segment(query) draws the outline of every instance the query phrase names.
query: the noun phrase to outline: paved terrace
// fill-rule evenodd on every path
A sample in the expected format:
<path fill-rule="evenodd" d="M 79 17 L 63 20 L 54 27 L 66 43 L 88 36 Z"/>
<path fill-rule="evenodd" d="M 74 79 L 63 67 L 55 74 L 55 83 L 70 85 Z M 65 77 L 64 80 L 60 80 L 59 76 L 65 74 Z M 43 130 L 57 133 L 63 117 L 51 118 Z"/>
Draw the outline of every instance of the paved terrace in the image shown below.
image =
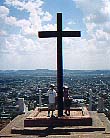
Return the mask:
<path fill-rule="evenodd" d="M 49 137 L 54 138 L 58 137 L 63 138 L 69 137 L 77 138 L 81 137 L 79 138 L 109 138 L 110 136 L 110 123 L 108 119 L 107 119 L 103 113 L 99 113 L 91 111 L 89 114 L 91 116 L 92 120 L 92 127 L 91 125 L 85 126 L 80 125 L 82 126 L 77 125 L 73 126 L 55 126 L 49 127 L 51 126 L 45 127 L 47 126 L 43 127 L 24 127 L 24 120 L 28 119 L 32 119 L 33 116 L 36 116 L 37 112 L 34 111 L 32 111 L 27 114 L 20 115 L 15 118 L 15 119 L 11 121 L 11 123 L 7 125 L 4 129 L 1 130 L 0 134 L 0 138 L 14 137 L 19 138 L 28 138 L 45 137 Z M 78 111 L 79 112 L 72 110 L 71 113 L 70 117 L 66 116 L 64 117 L 67 118 L 71 118 L 73 114 L 74 115 L 83 116 L 82 112 Z M 45 111 L 44 110 L 36 117 L 40 118 L 44 116 L 46 119 L 52 119 L 47 117 L 47 111 Z M 54 113 L 57 114 L 57 112 Z M 37 109 L 35 110 L 37 111 Z"/>

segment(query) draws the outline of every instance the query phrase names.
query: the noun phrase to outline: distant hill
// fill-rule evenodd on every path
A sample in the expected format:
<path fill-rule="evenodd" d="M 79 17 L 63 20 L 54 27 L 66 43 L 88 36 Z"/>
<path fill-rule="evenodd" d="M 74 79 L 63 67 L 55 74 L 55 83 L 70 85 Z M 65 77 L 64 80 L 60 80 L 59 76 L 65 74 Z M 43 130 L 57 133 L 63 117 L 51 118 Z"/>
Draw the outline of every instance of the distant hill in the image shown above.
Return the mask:
<path fill-rule="evenodd" d="M 77 75 L 105 75 L 108 74 L 106 75 L 110 74 L 110 70 L 64 70 L 64 74 L 67 73 L 71 73 Z"/>
<path fill-rule="evenodd" d="M 56 76 L 57 72 L 56 70 L 41 69 L 38 69 L 34 70 L 0 70 L 0 74 L 5 75 L 29 75 L 44 76 Z M 74 76 L 75 75 L 110 75 L 110 70 L 70 70 L 64 69 L 64 76 L 67 75 L 67 76 L 70 75 Z"/>
<path fill-rule="evenodd" d="M 52 76 L 56 75 L 56 71 L 55 70 L 41 69 L 37 69 L 35 70 L 0 70 L 0 74 L 5 75 L 31 75 L 44 76 Z"/>

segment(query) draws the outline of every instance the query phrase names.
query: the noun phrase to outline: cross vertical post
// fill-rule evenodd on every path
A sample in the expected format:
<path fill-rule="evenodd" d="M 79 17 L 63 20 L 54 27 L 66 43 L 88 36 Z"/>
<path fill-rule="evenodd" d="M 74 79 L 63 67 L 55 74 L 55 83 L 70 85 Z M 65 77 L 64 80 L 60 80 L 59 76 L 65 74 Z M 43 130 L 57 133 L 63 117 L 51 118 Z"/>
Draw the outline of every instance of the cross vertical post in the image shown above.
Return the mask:
<path fill-rule="evenodd" d="M 57 34 L 58 32 L 57 37 L 57 87 L 58 101 L 58 114 L 59 118 L 61 116 L 63 116 L 63 62 L 62 47 L 62 14 L 60 13 L 58 14 L 57 15 Z"/>

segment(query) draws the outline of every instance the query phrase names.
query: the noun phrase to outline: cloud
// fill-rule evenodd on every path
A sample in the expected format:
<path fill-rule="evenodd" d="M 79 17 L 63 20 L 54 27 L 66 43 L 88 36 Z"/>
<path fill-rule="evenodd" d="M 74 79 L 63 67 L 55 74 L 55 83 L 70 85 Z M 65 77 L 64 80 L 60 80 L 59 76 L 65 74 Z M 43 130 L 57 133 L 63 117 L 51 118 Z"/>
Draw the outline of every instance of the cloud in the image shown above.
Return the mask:
<path fill-rule="evenodd" d="M 92 39 L 96 39 L 96 42 L 95 46 L 98 42 L 99 41 L 106 41 L 106 43 L 107 45 L 107 41 L 108 43 L 110 38 L 109 35 L 110 37 L 110 32 L 109 32 L 110 30 L 108 26 L 109 26 L 110 18 L 110 1 L 108 0 L 104 0 L 106 1 L 101 0 L 100 2 L 95 0 L 92 1 L 88 0 L 89 1 L 85 0 L 81 0 L 83 1 L 78 0 L 74 0 L 78 8 L 83 12 L 84 16 L 83 20 L 85 25 L 86 25 L 88 36 L 88 38 Z M 106 46 L 105 44 L 105 48 Z"/>
<path fill-rule="evenodd" d="M 50 21 L 52 19 L 52 15 L 48 12 L 46 11 L 44 14 L 44 18 L 43 16 L 42 21 Z"/>
<path fill-rule="evenodd" d="M 40 15 L 44 14 L 46 12 L 42 11 L 42 8 L 41 7 L 44 2 L 41 0 L 26 0 L 28 1 L 22 0 L 23 1 L 19 0 L 13 0 L 15 1 L 11 0 L 5 0 L 5 4 L 9 6 L 13 6 L 15 8 L 21 11 L 25 10 L 26 11 L 30 13 L 32 13 L 36 14 L 36 13 Z"/>
<path fill-rule="evenodd" d="M 18 8 L 20 10 L 22 10 L 25 3 L 24 1 L 16 0 L 5 0 L 5 4 L 9 6 L 12 6 Z"/>
<path fill-rule="evenodd" d="M 110 39 L 110 31 L 109 27 L 110 19 L 110 1 L 108 0 L 104 0 L 106 1 L 101 0 L 100 2 L 95 0 L 91 1 L 92 0 L 73 0 L 73 2 L 75 2 L 77 8 L 78 8 L 82 11 L 83 17 L 83 22 L 86 27 L 86 35 L 79 39 L 75 38 L 64 38 L 64 42 L 66 46 L 66 49 L 64 58 L 65 64 L 65 68 L 70 68 L 91 69 L 109 69 L 110 67 L 110 45 L 109 47 Z M 71 61 L 73 61 L 73 65 L 72 63 Z M 67 60 L 70 59 L 72 60 Z"/>
<path fill-rule="evenodd" d="M 45 24 L 47 25 L 43 25 L 42 28 L 43 31 L 47 31 L 47 30 L 51 31 L 55 31 L 57 28 L 57 24 L 52 25 L 54 24 Z"/>
<path fill-rule="evenodd" d="M 31 1 L 25 2 L 24 6 L 22 6 L 23 9 L 29 11 L 27 12 L 33 13 L 37 11 L 40 12 L 43 10 L 40 8 L 42 6 L 43 2 L 42 0 L 37 0 L 35 1 Z"/>
<path fill-rule="evenodd" d="M 109 40 L 109 35 L 105 32 L 102 30 L 96 30 L 96 39 L 99 41 L 105 41 Z"/>
<path fill-rule="evenodd" d="M 8 38 L 3 39 L 1 44 L 2 48 L 0 50 L 2 49 L 3 51 L 3 49 L 7 50 L 8 53 L 13 54 L 30 54 L 35 53 L 38 49 L 37 48 L 39 47 L 35 46 L 35 42 L 31 39 L 26 39 L 28 38 L 21 36 L 23 35 L 11 35 L 7 37 Z"/>
<path fill-rule="evenodd" d="M 110 22 L 106 22 L 103 27 L 103 31 L 108 33 L 109 35 L 110 33 L 110 29 L 109 25 L 110 27 Z"/>
<path fill-rule="evenodd" d="M 10 25 L 15 33 L 17 28 L 19 28 L 19 32 L 15 34 L 12 32 L 7 32 L 7 37 L 3 38 L 4 39 L 0 38 L 1 42 L 0 49 L 0 59 L 4 61 L 0 64 L 0 69 L 11 69 L 15 68 L 18 69 L 23 68 L 21 69 L 30 68 L 56 68 L 56 39 L 47 39 L 43 40 L 38 38 L 37 36 L 38 30 L 56 30 L 56 24 L 49 24 L 50 20 L 51 22 L 52 16 L 48 11 L 44 11 L 41 7 L 43 3 L 41 0 L 31 1 L 25 1 L 15 0 L 17 1 L 6 0 L 5 3 L 6 6 L 13 7 L 21 12 L 25 10 L 25 12 L 29 14 L 28 18 L 24 19 L 17 19 L 16 15 L 12 17 L 11 12 L 9 15 L 9 12 L 4 12 L 4 19 L 3 17 L 2 22 L 6 27 L 7 31 L 10 30 Z M 1 33 L 1 36 L 5 31 L 4 29 Z M 47 24 L 44 24 L 44 22 L 48 22 Z"/>
<path fill-rule="evenodd" d="M 71 25 L 77 24 L 73 21 L 70 21 L 66 24 Z"/>
<path fill-rule="evenodd" d="M 9 9 L 8 8 L 4 6 L 0 6 L 0 17 L 2 18 L 6 17 L 9 13 Z"/>
<path fill-rule="evenodd" d="M 107 3 L 109 3 L 109 0 L 104 0 L 106 1 L 100 0 L 100 2 L 95 0 L 90 1 L 92 0 L 74 0 L 72 1 L 76 3 L 76 7 L 79 8 L 80 8 L 80 9 L 83 13 L 85 15 L 95 14 L 99 14 L 100 13 L 103 8 L 104 10 L 103 6 L 104 7 L 108 5 Z"/>
<path fill-rule="evenodd" d="M 22 1 L 18 0 L 14 1 L 10 0 L 6 0 L 5 3 L 5 4 L 9 6 L 14 6 L 12 7 L 16 8 L 21 11 L 25 10 L 25 11 L 29 13 L 29 16 L 27 20 L 25 19 L 21 19 L 17 20 L 16 17 L 8 16 L 7 18 L 6 16 L 5 23 L 16 26 L 21 28 L 21 31 L 23 35 L 36 35 L 36 31 L 37 32 L 40 30 L 42 30 L 42 23 L 44 22 L 51 21 L 52 17 L 52 15 L 47 11 L 43 11 L 41 7 L 43 3 L 43 1 L 42 0 L 38 0 L 34 1 L 33 0 L 27 1 Z"/>
<path fill-rule="evenodd" d="M 2 37 L 7 35 L 7 32 L 3 30 L 0 30 L 0 36 L 2 36 Z"/>
<path fill-rule="evenodd" d="M 15 68 L 20 69 L 20 68 L 24 69 L 29 68 L 27 69 L 38 68 L 47 68 L 56 69 L 56 38 L 50 38 L 42 39 L 37 37 L 38 31 L 51 30 L 57 30 L 57 25 L 52 23 L 52 14 L 48 10 L 44 10 L 42 6 L 44 2 L 43 0 L 5 0 L 5 6 L 0 6 L 0 11 L 1 27 L 3 23 L 5 27 L 1 29 L 0 34 L 0 43 L 1 41 L 0 50 L 0 57 L 3 62 L 0 62 L 0 68 Z M 110 1 L 108 0 L 102 1 L 104 0 L 99 1 L 93 0 L 94 1 L 88 0 L 73 0 L 75 3 L 77 8 L 79 8 L 82 13 L 83 17 L 83 23 L 86 28 L 86 32 L 84 36 L 80 38 L 63 38 L 64 67 L 71 69 L 106 69 L 110 68 L 110 49 L 109 45 L 110 41 L 110 5 Z M 11 15 L 11 8 L 17 9 L 17 12 L 21 13 L 24 12 L 28 14 L 28 18 L 17 18 L 16 15 Z M 69 27 L 65 26 L 64 30 L 72 30 L 70 26 L 75 23 L 71 21 L 66 23 Z M 10 28 L 14 29 L 11 33 Z M 30 67 L 29 65 L 30 62 Z"/>
<path fill-rule="evenodd" d="M 105 47 L 105 41 L 101 42 L 103 41 L 100 42 L 95 39 L 92 39 L 88 40 L 80 38 L 81 39 L 75 39 L 77 40 L 70 38 L 68 41 L 68 39 L 64 41 L 64 46 L 68 47 L 68 48 L 64 50 L 64 66 L 65 68 L 84 69 L 105 69 L 110 68 L 109 64 L 110 62 L 110 57 L 109 55 L 110 49 L 109 47 Z M 108 51 L 109 49 L 109 53 Z"/>
<path fill-rule="evenodd" d="M 0 69 L 30 69 L 43 68 L 47 68 L 48 65 L 48 68 L 55 69 L 56 67 L 56 44 L 55 40 L 47 39 L 43 41 L 36 38 L 36 40 L 31 39 L 21 35 L 10 35 L 9 37 L 2 39 L 2 41 L 0 47 L 0 59 L 4 62 L 0 62 Z"/>
<path fill-rule="evenodd" d="M 20 31 L 19 34 L 8 34 L 8 36 L 4 39 L 2 41 L 2 45 L 0 50 L 3 52 L 3 48 L 8 53 L 14 53 L 25 54 L 25 55 L 30 53 L 30 54 L 38 52 L 40 50 L 42 50 L 43 53 L 43 49 L 38 47 L 42 44 L 41 48 L 42 47 L 45 49 L 45 47 L 43 47 L 43 45 L 48 43 L 48 40 L 41 42 L 37 37 L 38 30 L 46 29 L 48 28 L 50 30 L 56 27 L 56 25 L 49 24 L 45 25 L 42 25 L 42 22 L 49 21 L 52 19 L 52 15 L 48 12 L 47 11 L 43 11 L 41 7 L 43 3 L 44 2 L 40 0 L 32 1 L 22 1 L 18 0 L 14 1 L 10 0 L 6 0 L 4 4 L 10 6 L 8 7 L 13 7 L 21 11 L 25 10 L 25 11 L 29 13 L 29 15 L 28 19 L 17 19 L 16 16 L 9 16 L 9 12 L 8 8 L 4 7 L 1 7 L 1 14 L 4 15 L 4 19 L 2 21 L 8 29 L 10 27 L 6 25 L 11 25 L 9 26 L 13 27 L 19 28 Z M 51 51 L 50 50 L 47 46 L 47 51 Z M 5 29 L 0 33 L 3 34 L 3 31 L 5 32 Z M 51 40 L 53 42 L 55 42 L 50 39 L 49 41 L 51 44 Z M 30 38 L 27 36 L 30 35 Z M 54 45 L 53 43 L 52 45 Z M 52 51 L 52 48 L 51 49 Z"/>
<path fill-rule="evenodd" d="M 8 15 L 5 19 L 5 23 L 11 25 L 16 25 L 17 20 L 15 19 L 17 18 L 10 16 L 9 18 Z"/>
<path fill-rule="evenodd" d="M 89 29 L 94 29 L 95 26 L 95 30 L 97 26 L 98 27 L 103 28 L 106 23 L 110 21 L 110 1 L 108 0 L 102 1 L 104 0 L 100 0 L 100 2 L 95 0 L 91 1 L 91 0 L 86 1 L 88 0 L 81 0 L 83 1 L 77 0 L 73 0 L 76 4 L 79 9 L 80 7 L 80 9 L 83 13 L 84 14 L 84 18 L 83 18 L 85 25 L 86 23 L 87 29 L 91 28 Z M 88 26 L 89 24 L 89 28 Z"/>

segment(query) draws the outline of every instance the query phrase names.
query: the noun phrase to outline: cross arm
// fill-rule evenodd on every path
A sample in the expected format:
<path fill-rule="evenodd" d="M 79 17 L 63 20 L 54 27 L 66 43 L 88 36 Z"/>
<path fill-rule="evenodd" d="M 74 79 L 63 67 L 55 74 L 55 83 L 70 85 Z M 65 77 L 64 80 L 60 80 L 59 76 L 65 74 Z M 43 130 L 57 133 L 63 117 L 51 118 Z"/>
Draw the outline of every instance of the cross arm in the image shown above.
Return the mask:
<path fill-rule="evenodd" d="M 38 32 L 38 34 L 39 38 L 46 38 L 53 37 L 57 37 L 58 33 L 57 31 L 42 31 Z M 81 36 L 81 32 L 79 31 L 62 31 L 62 37 L 80 37 Z"/>
<path fill-rule="evenodd" d="M 79 31 L 62 31 L 62 37 L 80 37 L 81 36 L 81 32 Z"/>
<path fill-rule="evenodd" d="M 42 31 L 38 32 L 39 39 L 40 38 L 44 38 L 53 37 L 57 37 L 57 32 L 55 31 Z"/>

